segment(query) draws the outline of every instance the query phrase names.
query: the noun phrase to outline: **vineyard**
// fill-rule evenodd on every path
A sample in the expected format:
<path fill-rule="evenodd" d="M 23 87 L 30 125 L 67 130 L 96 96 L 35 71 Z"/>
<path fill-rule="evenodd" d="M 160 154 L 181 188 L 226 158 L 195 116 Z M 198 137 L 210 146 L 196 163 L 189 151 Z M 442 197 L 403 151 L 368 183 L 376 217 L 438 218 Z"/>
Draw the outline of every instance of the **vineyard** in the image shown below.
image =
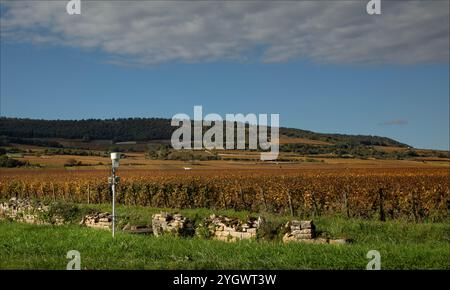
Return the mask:
<path fill-rule="evenodd" d="M 300 216 L 314 216 L 339 214 L 350 217 L 385 220 L 399 219 L 415 221 L 446 221 L 449 217 L 450 202 L 449 173 L 448 168 L 378 168 L 364 169 L 319 169 L 301 170 L 285 169 L 249 170 L 194 170 L 190 171 L 170 170 L 122 170 L 119 174 L 121 178 L 118 188 L 117 202 L 121 204 L 173 208 L 198 208 L 229 209 L 288 214 Z M 80 170 L 76 171 L 62 170 L 10 170 L 0 172 L 0 198 L 21 197 L 60 200 L 79 203 L 106 203 L 111 201 L 111 195 L 107 180 L 109 172 L 104 170 Z"/>

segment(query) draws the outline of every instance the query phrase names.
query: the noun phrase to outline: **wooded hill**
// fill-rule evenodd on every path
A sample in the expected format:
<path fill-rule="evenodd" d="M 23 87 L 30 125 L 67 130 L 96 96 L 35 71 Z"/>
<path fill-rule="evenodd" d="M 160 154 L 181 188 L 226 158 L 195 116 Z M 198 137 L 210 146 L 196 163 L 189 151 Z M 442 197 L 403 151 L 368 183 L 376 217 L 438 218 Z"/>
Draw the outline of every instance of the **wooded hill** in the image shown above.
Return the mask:
<path fill-rule="evenodd" d="M 18 138 L 56 138 L 94 140 L 111 140 L 115 142 L 126 141 L 145 141 L 170 139 L 173 131 L 177 128 L 170 125 L 170 119 L 156 118 L 136 118 L 116 119 L 56 120 L 26 119 L 1 117 L 0 120 L 0 136 L 4 136 Z M 280 136 L 285 136 L 289 138 L 302 138 L 310 140 L 322 141 L 333 144 L 359 146 L 383 146 L 410 147 L 393 139 L 378 136 L 360 135 L 332 134 L 318 133 L 310 131 L 292 128 L 280 128 Z"/>

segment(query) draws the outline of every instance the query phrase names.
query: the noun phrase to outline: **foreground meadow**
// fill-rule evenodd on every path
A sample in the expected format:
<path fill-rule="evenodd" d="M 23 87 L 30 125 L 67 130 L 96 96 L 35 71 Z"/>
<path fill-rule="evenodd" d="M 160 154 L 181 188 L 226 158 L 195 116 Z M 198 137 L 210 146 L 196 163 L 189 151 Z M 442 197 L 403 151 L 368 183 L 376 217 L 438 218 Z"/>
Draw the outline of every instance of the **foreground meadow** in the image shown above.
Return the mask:
<path fill-rule="evenodd" d="M 119 232 L 113 240 L 110 231 L 86 228 L 75 224 L 60 226 L 24 224 L 0 220 L 0 269 L 65 269 L 68 261 L 66 255 L 69 250 L 76 250 L 81 253 L 81 269 L 364 269 L 369 261 L 366 256 L 368 250 L 378 250 L 381 255 L 381 269 L 450 269 L 450 227 L 448 223 L 419 224 L 396 221 L 381 222 L 337 217 L 319 217 L 314 219 L 317 228 L 331 236 L 349 238 L 353 242 L 343 245 L 320 245 L 293 243 L 283 244 L 276 237 L 273 241 L 257 240 L 243 241 L 231 243 L 197 238 L 182 238 L 170 236 L 157 237 L 144 235 L 135 235 Z M 144 222 L 150 219 L 151 214 L 162 209 L 153 208 L 118 206 L 118 217 L 129 215 Z M 196 219 L 209 215 L 213 211 L 206 209 L 181 210 L 182 214 Z M 225 211 L 220 213 L 238 217 L 247 217 L 248 212 Z M 84 205 L 83 209 L 108 209 L 109 205 Z M 290 218 L 285 216 L 268 216 L 272 221 L 281 223 Z"/>

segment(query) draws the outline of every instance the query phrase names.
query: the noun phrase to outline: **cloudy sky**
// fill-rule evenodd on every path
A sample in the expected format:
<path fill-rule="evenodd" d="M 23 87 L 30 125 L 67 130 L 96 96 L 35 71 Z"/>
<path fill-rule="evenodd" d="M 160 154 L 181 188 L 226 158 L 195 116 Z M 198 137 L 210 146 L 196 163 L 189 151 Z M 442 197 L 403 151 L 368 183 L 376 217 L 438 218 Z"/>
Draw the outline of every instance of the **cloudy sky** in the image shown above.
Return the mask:
<path fill-rule="evenodd" d="M 366 12 L 366 1 L 131 1 L 82 1 L 82 15 L 67 15 L 65 7 L 68 1 L 0 1 L 1 45 L 1 115 L 7 116 L 42 118 L 134 117 L 169 117 L 180 112 L 191 114 L 193 105 L 204 105 L 204 112 L 227 113 L 280 113 L 281 125 L 325 132 L 372 134 L 388 136 L 418 147 L 449 149 L 449 1 L 382 1 L 382 15 L 369 16 Z"/>

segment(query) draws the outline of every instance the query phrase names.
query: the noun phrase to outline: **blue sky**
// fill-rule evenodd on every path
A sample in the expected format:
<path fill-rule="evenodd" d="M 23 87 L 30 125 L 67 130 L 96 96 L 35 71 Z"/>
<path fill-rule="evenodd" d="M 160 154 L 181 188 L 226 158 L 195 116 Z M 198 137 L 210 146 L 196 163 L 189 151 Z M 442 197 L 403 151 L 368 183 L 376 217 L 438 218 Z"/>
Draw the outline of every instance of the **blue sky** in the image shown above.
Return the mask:
<path fill-rule="evenodd" d="M 24 34 L 23 23 L 20 28 L 14 27 L 2 30 L 0 77 L 1 116 L 53 119 L 111 118 L 126 117 L 161 117 L 170 118 L 177 113 L 186 113 L 193 116 L 193 105 L 202 105 L 204 113 L 217 113 L 223 116 L 227 113 L 279 113 L 281 126 L 305 129 L 320 132 L 377 135 L 390 137 L 418 148 L 449 149 L 449 75 L 448 48 L 443 53 L 439 38 L 434 46 L 420 47 L 411 42 L 403 45 L 412 49 L 397 53 L 385 52 L 373 61 L 364 54 L 367 48 L 350 52 L 358 62 L 347 61 L 348 56 L 342 50 L 328 51 L 304 50 L 293 52 L 294 44 L 289 41 L 279 46 L 266 42 L 242 42 L 233 47 L 226 45 L 234 40 L 233 36 L 225 43 L 217 43 L 215 39 L 203 41 L 214 44 L 213 49 L 205 50 L 195 42 L 174 42 L 162 41 L 161 47 L 150 47 L 146 44 L 137 44 L 131 51 L 123 51 L 121 44 L 109 40 L 91 44 L 86 37 L 67 44 L 67 32 L 52 33 L 48 27 L 39 27 L 39 32 Z M 414 54 L 419 61 L 409 61 L 403 54 Z M 28 39 L 39 34 L 52 40 Z M 11 14 L 5 19 L 3 14 L 3 24 L 11 24 Z M 20 39 L 11 39 L 11 35 L 20 35 Z M 257 30 L 250 35 L 261 35 Z M 329 36 L 325 35 L 312 43 Z"/>

